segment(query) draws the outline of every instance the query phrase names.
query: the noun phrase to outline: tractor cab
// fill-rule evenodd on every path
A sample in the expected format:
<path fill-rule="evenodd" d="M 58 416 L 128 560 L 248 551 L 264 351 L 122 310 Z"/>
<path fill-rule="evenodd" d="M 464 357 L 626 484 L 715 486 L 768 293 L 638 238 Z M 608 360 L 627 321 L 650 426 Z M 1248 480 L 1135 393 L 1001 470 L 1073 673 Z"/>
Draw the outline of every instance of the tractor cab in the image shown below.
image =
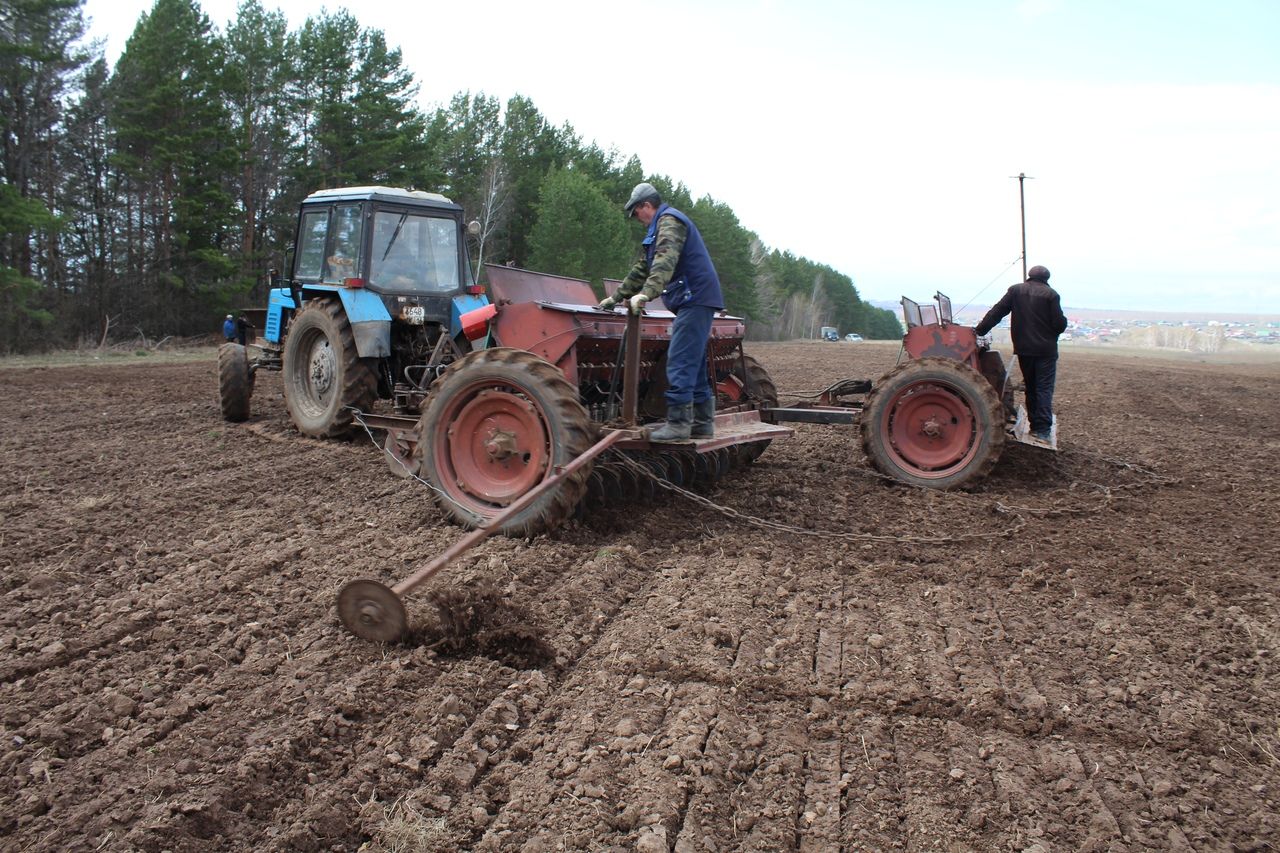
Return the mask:
<path fill-rule="evenodd" d="M 462 209 L 441 194 L 376 186 L 322 190 L 311 194 L 302 202 L 297 231 L 296 250 L 291 279 L 301 285 L 363 287 L 383 295 L 452 296 L 473 283 L 463 241 Z"/>

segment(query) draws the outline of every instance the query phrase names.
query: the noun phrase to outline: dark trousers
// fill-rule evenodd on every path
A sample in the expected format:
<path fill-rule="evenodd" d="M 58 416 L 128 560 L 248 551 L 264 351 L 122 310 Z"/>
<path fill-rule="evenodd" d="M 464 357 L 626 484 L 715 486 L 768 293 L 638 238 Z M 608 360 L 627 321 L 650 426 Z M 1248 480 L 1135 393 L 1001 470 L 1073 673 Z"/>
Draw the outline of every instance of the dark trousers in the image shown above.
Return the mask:
<path fill-rule="evenodd" d="M 1027 356 L 1019 355 L 1018 359 L 1024 382 L 1030 428 L 1033 432 L 1048 433 L 1052 425 L 1052 402 L 1055 388 L 1057 356 Z"/>
<path fill-rule="evenodd" d="M 668 406 L 673 406 L 705 401 L 712 396 L 707 371 L 707 344 L 715 312 L 713 308 L 695 305 L 683 307 L 677 312 L 673 321 L 666 367 L 668 386 L 665 396 Z"/>

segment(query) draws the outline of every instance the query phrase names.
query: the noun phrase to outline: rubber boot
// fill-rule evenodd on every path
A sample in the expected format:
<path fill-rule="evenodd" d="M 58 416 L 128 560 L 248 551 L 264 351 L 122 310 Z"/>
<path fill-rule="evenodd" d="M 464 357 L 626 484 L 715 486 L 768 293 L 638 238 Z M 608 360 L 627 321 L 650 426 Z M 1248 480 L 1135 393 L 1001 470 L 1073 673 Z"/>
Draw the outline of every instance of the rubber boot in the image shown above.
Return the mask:
<path fill-rule="evenodd" d="M 708 398 L 707 400 L 693 403 L 693 410 L 692 425 L 690 435 L 694 438 L 709 438 L 714 436 L 715 398 Z"/>
<path fill-rule="evenodd" d="M 693 407 L 691 403 L 675 405 L 669 405 L 667 413 L 667 423 L 662 427 L 649 435 L 649 441 L 654 442 L 669 442 L 686 441 L 690 439 Z"/>

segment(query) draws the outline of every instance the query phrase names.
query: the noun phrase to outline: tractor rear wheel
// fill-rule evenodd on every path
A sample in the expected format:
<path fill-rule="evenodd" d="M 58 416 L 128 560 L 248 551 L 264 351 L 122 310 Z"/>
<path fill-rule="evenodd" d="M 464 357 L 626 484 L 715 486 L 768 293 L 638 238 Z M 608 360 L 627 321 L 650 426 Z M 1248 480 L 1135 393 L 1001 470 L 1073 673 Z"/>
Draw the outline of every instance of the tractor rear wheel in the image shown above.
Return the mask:
<path fill-rule="evenodd" d="M 735 361 L 729 374 L 716 382 L 717 409 L 753 401 L 760 407 L 775 409 L 778 405 L 778 391 L 766 369 L 753 357 L 744 355 Z M 771 441 L 765 440 L 742 444 L 735 454 L 739 464 L 748 465 L 764 453 Z"/>
<path fill-rule="evenodd" d="M 987 379 L 964 363 L 944 358 L 923 358 L 902 363 L 883 377 L 869 393 L 861 420 L 862 450 L 877 470 L 899 481 L 927 488 L 946 489 L 968 485 L 986 476 L 999 458 L 1005 441 L 1003 404 Z"/>
<path fill-rule="evenodd" d="M 551 475 L 557 466 L 564 466 L 588 450 L 594 442 L 595 429 L 576 391 L 557 367 L 528 352 L 509 348 L 493 348 L 472 353 L 453 363 L 434 384 L 419 420 L 416 450 L 419 474 L 431 484 L 436 505 L 453 521 L 470 529 L 485 523 Z M 592 465 L 586 465 L 561 480 L 559 484 L 501 525 L 497 532 L 514 537 L 529 537 L 554 529 L 570 517 L 586 491 Z"/>
<path fill-rule="evenodd" d="M 226 343 L 220 347 L 218 355 L 220 405 L 224 419 L 231 422 L 241 422 L 247 420 L 250 414 L 250 403 L 254 382 L 254 375 L 249 366 L 246 348 L 240 344 Z"/>
<path fill-rule="evenodd" d="M 377 398 L 377 375 L 366 361 L 359 358 L 351 328 L 339 302 L 323 299 L 313 299 L 305 304 L 291 324 L 283 353 L 283 376 L 286 404 L 294 424 L 305 435 L 322 438 L 343 437 L 350 431 L 354 420 L 352 409 L 367 410 Z"/>

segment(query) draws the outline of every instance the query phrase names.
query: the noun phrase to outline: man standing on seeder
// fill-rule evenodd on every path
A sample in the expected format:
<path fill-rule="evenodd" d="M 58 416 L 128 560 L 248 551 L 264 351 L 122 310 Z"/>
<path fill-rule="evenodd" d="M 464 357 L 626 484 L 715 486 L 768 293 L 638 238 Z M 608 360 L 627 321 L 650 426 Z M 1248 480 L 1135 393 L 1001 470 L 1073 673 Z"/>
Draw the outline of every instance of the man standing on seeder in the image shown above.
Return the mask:
<path fill-rule="evenodd" d="M 661 294 L 666 308 L 674 314 L 667 357 L 667 423 L 648 437 L 653 442 L 683 441 L 714 436 L 715 397 L 707 371 L 707 346 L 714 314 L 725 307 L 718 276 L 698 229 L 685 214 L 663 202 L 657 190 L 650 183 L 637 184 L 624 208 L 627 216 L 634 216 L 648 228 L 642 244 L 643 253 L 612 297 L 605 298 L 598 306 L 606 311 L 625 301 L 632 314 L 642 314 L 646 303 Z"/>

